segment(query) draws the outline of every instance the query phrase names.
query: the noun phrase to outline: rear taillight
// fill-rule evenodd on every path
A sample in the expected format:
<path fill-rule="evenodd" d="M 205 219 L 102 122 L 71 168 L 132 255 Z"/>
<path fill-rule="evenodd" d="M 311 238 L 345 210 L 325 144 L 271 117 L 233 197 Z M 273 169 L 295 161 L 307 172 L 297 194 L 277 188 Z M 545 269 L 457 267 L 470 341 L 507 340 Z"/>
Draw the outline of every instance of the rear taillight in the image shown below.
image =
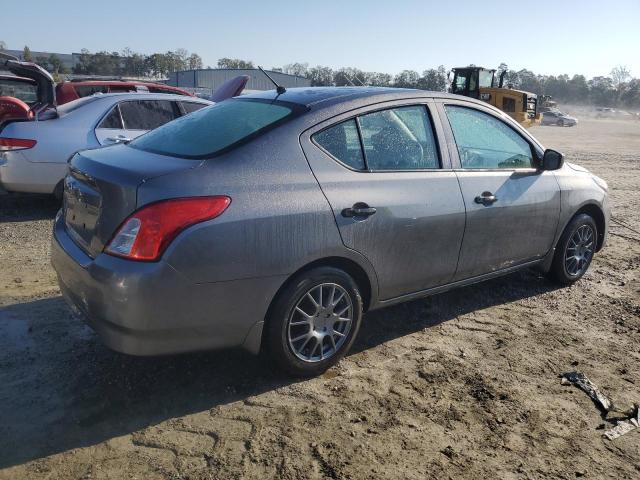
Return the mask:
<path fill-rule="evenodd" d="M 38 141 L 30 139 L 6 138 L 0 138 L 0 152 L 7 151 L 11 151 L 27 149 L 33 148 Z"/>
<path fill-rule="evenodd" d="M 216 218 L 224 212 L 232 201 L 228 196 L 210 196 L 208 197 L 195 197 L 171 199 L 151 204 L 140 209 L 125 220 L 105 249 L 105 253 L 133 260 L 150 261 L 158 260 L 171 241 L 183 230 L 195 224 Z"/>

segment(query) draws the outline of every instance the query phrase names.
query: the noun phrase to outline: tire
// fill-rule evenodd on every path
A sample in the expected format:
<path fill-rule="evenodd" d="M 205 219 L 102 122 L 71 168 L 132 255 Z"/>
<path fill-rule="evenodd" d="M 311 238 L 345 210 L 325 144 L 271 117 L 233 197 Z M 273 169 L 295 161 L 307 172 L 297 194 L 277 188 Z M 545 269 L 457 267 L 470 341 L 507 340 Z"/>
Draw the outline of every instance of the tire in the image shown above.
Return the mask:
<path fill-rule="evenodd" d="M 362 320 L 363 302 L 356 282 L 344 271 L 331 267 L 318 267 L 296 276 L 276 297 L 267 319 L 264 345 L 268 354 L 278 367 L 295 376 L 307 377 L 319 375 L 339 361 L 350 349 L 358 332 Z"/>
<path fill-rule="evenodd" d="M 53 195 L 56 200 L 56 201 L 61 202 L 63 197 L 64 189 L 64 180 L 62 180 L 58 182 L 53 191 Z"/>
<path fill-rule="evenodd" d="M 572 219 L 566 227 L 558 242 L 549 274 L 550 278 L 564 285 L 569 285 L 574 283 L 584 275 L 590 266 L 597 245 L 598 233 L 596 224 L 593 218 L 586 214 L 579 214 Z M 581 237 L 584 241 L 579 240 Z M 576 260 L 579 256 L 580 260 Z"/>
<path fill-rule="evenodd" d="M 564 127 L 564 120 L 558 120 L 557 122 L 557 126 Z"/>

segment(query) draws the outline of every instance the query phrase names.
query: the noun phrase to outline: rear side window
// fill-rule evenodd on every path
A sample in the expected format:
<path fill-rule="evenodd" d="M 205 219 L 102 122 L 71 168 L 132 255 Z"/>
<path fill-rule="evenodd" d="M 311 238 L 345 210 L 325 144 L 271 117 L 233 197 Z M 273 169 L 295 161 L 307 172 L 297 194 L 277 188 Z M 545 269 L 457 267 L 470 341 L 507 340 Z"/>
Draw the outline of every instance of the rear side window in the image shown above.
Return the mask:
<path fill-rule="evenodd" d="M 530 168 L 534 166 L 531 145 L 515 131 L 502 121 L 486 113 L 470 108 L 449 105 L 445 108 L 455 139 L 462 168 L 475 169 L 501 169 Z"/>
<path fill-rule="evenodd" d="M 184 108 L 185 114 L 188 114 L 198 110 L 208 105 L 194 102 L 181 102 L 182 107 Z"/>
<path fill-rule="evenodd" d="M 112 109 L 106 117 L 102 121 L 97 128 L 106 129 L 123 129 L 120 113 L 117 105 L 112 108 Z"/>
<path fill-rule="evenodd" d="M 355 119 L 351 119 L 317 133 L 312 137 L 315 142 L 338 160 L 351 168 L 358 170 L 362 170 L 366 169 L 357 127 Z"/>
<path fill-rule="evenodd" d="M 425 106 L 410 106 L 397 108 L 376 112 L 359 117 L 360 126 L 367 164 L 370 170 L 402 170 L 433 169 L 440 168 L 432 126 Z"/>
<path fill-rule="evenodd" d="M 439 169 L 440 165 L 436 142 L 430 117 L 425 106 L 418 105 L 383 110 L 363 115 L 333 126 L 313 135 L 313 141 L 345 165 L 358 170 L 379 171 L 399 171 L 433 169 Z"/>
<path fill-rule="evenodd" d="M 134 140 L 129 145 L 143 150 L 166 155 L 195 159 L 211 157 L 229 150 L 240 143 L 251 139 L 291 118 L 294 113 L 304 107 L 300 105 L 268 100 L 244 99 L 229 99 L 180 118 Z"/>
<path fill-rule="evenodd" d="M 120 109 L 124 123 L 124 128 L 128 130 L 151 130 L 159 127 L 170 121 L 177 117 L 174 107 L 170 101 L 154 100 L 143 100 L 139 101 L 126 101 L 120 103 Z"/>

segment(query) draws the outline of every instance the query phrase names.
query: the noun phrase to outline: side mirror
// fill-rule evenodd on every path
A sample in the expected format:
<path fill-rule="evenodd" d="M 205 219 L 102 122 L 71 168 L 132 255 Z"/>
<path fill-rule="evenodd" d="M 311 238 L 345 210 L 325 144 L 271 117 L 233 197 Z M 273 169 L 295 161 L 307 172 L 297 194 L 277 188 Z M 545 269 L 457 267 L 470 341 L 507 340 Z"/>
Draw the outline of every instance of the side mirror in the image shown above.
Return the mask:
<path fill-rule="evenodd" d="M 543 156 L 541 164 L 541 170 L 558 170 L 563 166 L 564 162 L 564 158 L 563 154 L 557 151 L 550 149 L 546 149 Z"/>

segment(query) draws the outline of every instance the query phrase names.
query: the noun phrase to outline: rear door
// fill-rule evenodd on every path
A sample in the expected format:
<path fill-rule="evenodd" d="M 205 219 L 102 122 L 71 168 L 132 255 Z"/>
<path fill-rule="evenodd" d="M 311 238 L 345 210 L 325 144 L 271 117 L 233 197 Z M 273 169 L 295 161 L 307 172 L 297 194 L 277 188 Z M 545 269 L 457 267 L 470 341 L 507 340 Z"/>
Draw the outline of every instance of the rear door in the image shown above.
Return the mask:
<path fill-rule="evenodd" d="M 437 104 L 449 142 L 453 165 L 459 180 L 467 214 L 465 233 L 455 279 L 460 280 L 492 272 L 541 258 L 551 249 L 558 223 L 560 210 L 560 189 L 553 172 L 541 171 L 536 168 L 541 149 L 520 129 L 488 108 L 464 102 L 445 100 Z"/>
<path fill-rule="evenodd" d="M 364 255 L 373 265 L 377 273 L 380 298 L 384 300 L 448 283 L 454 275 L 464 228 L 464 207 L 457 179 L 451 168 L 446 147 L 436 141 L 441 128 L 425 99 L 419 99 L 421 103 L 407 102 L 373 106 L 336 117 L 313 128 L 303 134 L 301 140 L 307 158 L 333 210 L 344 244 Z"/>
<path fill-rule="evenodd" d="M 122 117 L 126 137 L 132 139 L 173 120 L 182 115 L 174 101 L 166 100 L 130 100 L 121 102 L 119 106 Z"/>

